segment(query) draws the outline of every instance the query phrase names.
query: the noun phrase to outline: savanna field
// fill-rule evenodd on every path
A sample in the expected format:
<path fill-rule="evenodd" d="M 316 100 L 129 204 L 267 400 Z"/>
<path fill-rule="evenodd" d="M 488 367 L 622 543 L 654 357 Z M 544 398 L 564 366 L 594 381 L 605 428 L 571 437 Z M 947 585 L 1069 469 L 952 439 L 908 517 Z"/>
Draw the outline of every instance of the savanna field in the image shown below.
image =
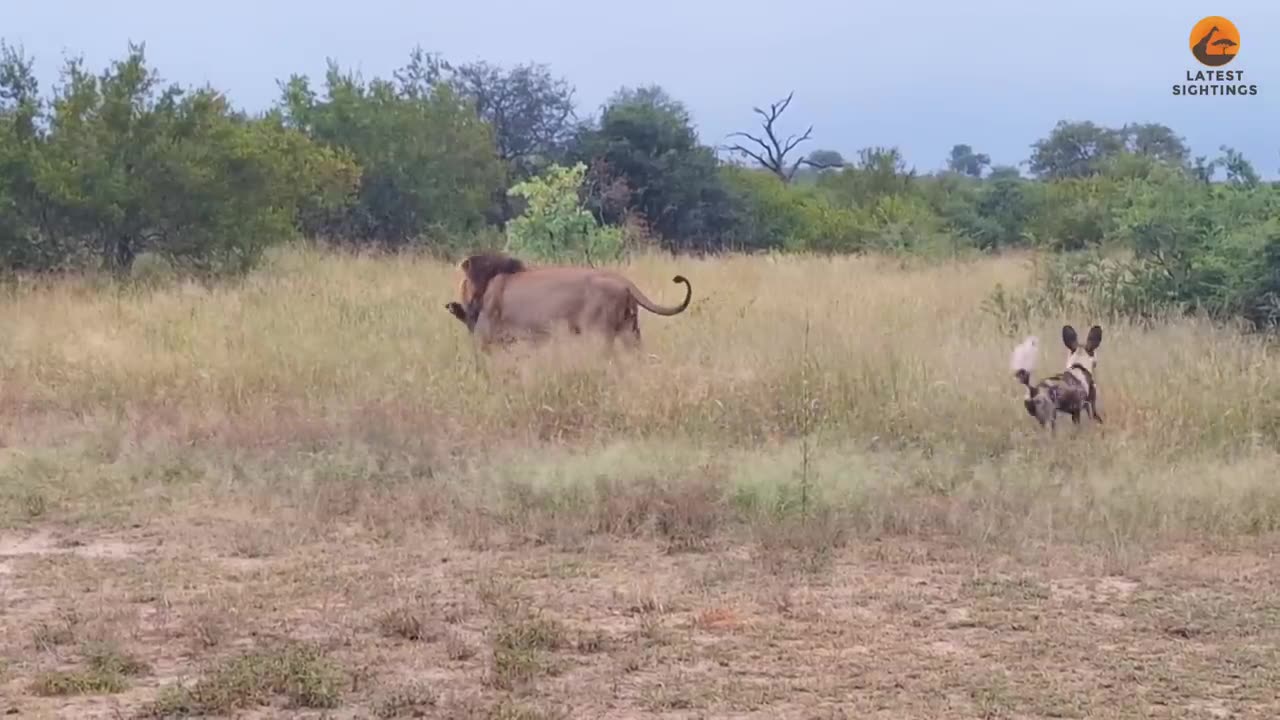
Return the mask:
<path fill-rule="evenodd" d="M 935 263 L 868 258 L 642 256 L 622 268 L 656 303 L 678 303 L 677 273 L 693 282 L 692 306 L 672 319 L 641 312 L 644 351 L 612 360 L 564 345 L 481 358 L 444 306 L 456 290 L 455 266 L 427 258 L 351 256 L 294 247 L 277 252 L 245 278 L 204 285 L 175 279 L 128 285 L 72 279 L 6 285 L 0 308 L 0 712 L 20 717 L 636 718 L 1271 718 L 1280 716 L 1280 484 L 1277 480 L 1280 359 L 1261 337 L 1192 318 L 1137 325 L 1088 315 L 1035 317 L 1015 328 L 989 301 L 997 284 L 1014 293 L 1032 281 L 1030 255 Z M 1036 378 L 1063 370 L 1062 324 L 1084 331 L 1097 321 L 1105 327 L 1097 371 L 1104 425 L 1062 419 L 1053 440 L 1024 412 L 1008 354 L 1028 332 L 1041 337 Z"/>

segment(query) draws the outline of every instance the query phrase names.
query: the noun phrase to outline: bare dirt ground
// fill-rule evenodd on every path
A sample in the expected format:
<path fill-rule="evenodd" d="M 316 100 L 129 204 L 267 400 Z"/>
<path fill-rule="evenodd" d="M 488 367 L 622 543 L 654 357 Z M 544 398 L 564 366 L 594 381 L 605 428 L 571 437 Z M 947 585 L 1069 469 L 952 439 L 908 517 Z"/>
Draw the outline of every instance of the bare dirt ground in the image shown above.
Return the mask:
<path fill-rule="evenodd" d="M 436 526 L 386 539 L 361 528 L 331 528 L 323 538 L 293 536 L 284 523 L 208 517 L 179 519 L 111 531 L 89 531 L 38 522 L 0 535 L 0 713 L 22 718 L 176 716 L 221 712 L 239 717 L 682 718 L 1274 718 L 1280 712 L 1280 580 L 1273 537 L 1233 546 L 1181 546 L 1135 560 L 1123 571 L 1076 548 L 1033 548 L 1008 555 L 937 540 L 852 541 L 818 564 L 748 544 L 674 553 L 655 542 L 605 539 L 572 550 L 500 539 L 477 542 Z M 50 678 L 87 676 L 111 663 L 124 668 L 116 692 L 47 693 Z M 200 689 L 181 696 L 175 685 Z"/>

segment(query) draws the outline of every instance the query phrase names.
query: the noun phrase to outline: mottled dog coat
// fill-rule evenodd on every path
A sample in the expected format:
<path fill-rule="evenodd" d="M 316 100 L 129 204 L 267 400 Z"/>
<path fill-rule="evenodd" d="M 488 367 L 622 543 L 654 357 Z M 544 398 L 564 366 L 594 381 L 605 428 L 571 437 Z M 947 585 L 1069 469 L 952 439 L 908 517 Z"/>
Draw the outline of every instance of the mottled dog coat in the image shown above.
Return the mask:
<path fill-rule="evenodd" d="M 1062 330 L 1063 341 L 1070 353 L 1063 373 L 1044 378 L 1035 384 L 1031 384 L 1031 371 L 1034 367 L 1038 340 L 1032 335 L 1014 350 L 1011 363 L 1015 378 L 1026 387 L 1024 406 L 1027 412 L 1043 426 L 1048 425 L 1051 431 L 1056 429 L 1057 413 L 1069 413 L 1074 424 L 1079 424 L 1081 414 L 1085 413 L 1101 424 L 1102 419 L 1098 411 L 1098 396 L 1093 374 L 1097 363 L 1096 352 L 1102 341 L 1102 328 L 1096 325 L 1091 328 L 1084 345 L 1079 345 L 1076 330 L 1067 324 Z"/>

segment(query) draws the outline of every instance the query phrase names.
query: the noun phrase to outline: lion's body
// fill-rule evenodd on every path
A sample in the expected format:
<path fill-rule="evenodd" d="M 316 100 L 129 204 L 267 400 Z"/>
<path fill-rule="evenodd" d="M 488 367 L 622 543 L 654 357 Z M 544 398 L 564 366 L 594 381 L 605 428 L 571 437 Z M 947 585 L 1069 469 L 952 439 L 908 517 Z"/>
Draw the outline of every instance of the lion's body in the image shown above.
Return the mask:
<path fill-rule="evenodd" d="M 602 337 L 610 347 L 619 336 L 629 346 L 638 346 L 640 339 L 638 308 L 643 307 L 656 314 L 670 316 L 685 311 L 691 299 L 691 285 L 679 275 L 672 281 L 686 285 L 686 297 L 680 305 L 673 307 L 656 306 L 627 278 L 613 271 L 570 266 L 527 267 L 504 256 L 485 255 L 471 257 L 462 263 L 463 278 L 459 288 L 462 304 L 450 303 L 450 312 L 466 324 L 483 348 L 497 342 L 545 337 L 559 330 Z"/>

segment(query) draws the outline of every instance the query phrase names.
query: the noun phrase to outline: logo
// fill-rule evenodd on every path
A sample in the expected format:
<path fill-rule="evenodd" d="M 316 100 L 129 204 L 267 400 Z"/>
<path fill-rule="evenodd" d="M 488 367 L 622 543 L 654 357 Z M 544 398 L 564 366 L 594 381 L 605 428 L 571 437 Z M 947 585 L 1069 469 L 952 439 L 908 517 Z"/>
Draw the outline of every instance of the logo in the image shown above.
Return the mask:
<path fill-rule="evenodd" d="M 1185 70 L 1185 81 L 1172 85 L 1172 94 L 1176 96 L 1257 96 L 1258 85 L 1245 80 L 1245 70 L 1234 65 L 1231 70 L 1217 69 L 1234 63 L 1241 48 L 1240 32 L 1233 22 L 1222 16 L 1206 16 L 1193 25 L 1188 42 L 1191 54 L 1201 68 Z"/>
<path fill-rule="evenodd" d="M 1192 29 L 1189 42 L 1192 54 L 1203 66 L 1218 67 L 1229 64 L 1234 60 L 1240 49 L 1240 34 L 1235 25 L 1225 17 L 1217 16 L 1209 16 L 1200 20 Z"/>

